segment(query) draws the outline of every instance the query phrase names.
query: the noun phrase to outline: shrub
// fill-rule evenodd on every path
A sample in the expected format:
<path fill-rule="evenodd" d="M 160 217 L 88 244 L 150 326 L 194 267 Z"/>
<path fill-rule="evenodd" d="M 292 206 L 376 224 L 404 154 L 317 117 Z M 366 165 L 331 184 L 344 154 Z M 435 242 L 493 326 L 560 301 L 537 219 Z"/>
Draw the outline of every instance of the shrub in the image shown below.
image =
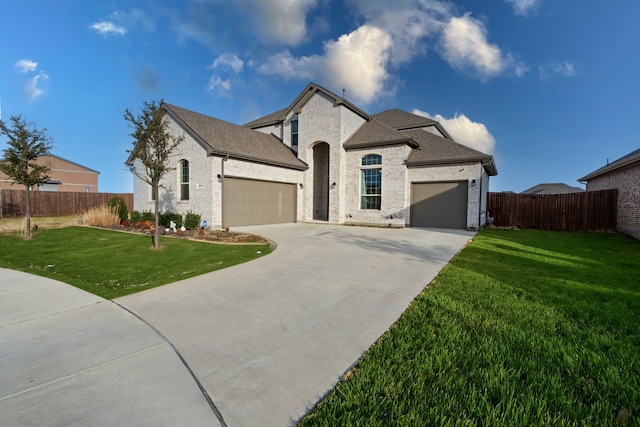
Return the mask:
<path fill-rule="evenodd" d="M 128 219 L 128 209 L 124 199 L 119 197 L 115 197 L 110 199 L 107 205 L 120 219 L 121 223 Z"/>
<path fill-rule="evenodd" d="M 173 221 L 176 225 L 177 229 L 183 225 L 183 219 L 182 214 L 176 212 L 167 211 L 159 214 L 159 224 L 163 225 L 163 226 L 168 228 L 170 226 L 170 222 Z"/>
<path fill-rule="evenodd" d="M 96 208 L 89 209 L 83 216 L 83 223 L 91 226 L 102 227 L 114 227 L 120 224 L 120 218 L 111 208 L 104 204 L 103 206 Z"/>
<path fill-rule="evenodd" d="M 131 222 L 151 221 L 155 221 L 155 217 L 153 213 L 154 212 L 146 211 L 141 212 L 136 210 L 132 210 L 130 216 Z"/>
<path fill-rule="evenodd" d="M 192 230 L 200 228 L 201 224 L 201 215 L 190 211 L 188 211 L 185 216 L 184 225 L 186 229 Z"/>

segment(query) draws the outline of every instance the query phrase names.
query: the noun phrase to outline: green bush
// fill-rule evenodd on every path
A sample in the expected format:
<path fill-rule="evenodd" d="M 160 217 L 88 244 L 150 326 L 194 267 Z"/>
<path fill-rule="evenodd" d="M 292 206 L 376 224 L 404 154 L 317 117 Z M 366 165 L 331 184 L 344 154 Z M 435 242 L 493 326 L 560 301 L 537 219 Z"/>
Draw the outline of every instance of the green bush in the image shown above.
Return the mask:
<path fill-rule="evenodd" d="M 188 211 L 185 216 L 185 219 L 184 224 L 185 228 L 190 230 L 199 229 L 201 225 L 201 215 L 190 211 Z"/>
<path fill-rule="evenodd" d="M 130 214 L 130 218 L 131 222 L 153 221 L 155 221 L 155 217 L 153 213 L 154 212 L 146 211 L 141 212 L 136 210 L 132 210 Z"/>
<path fill-rule="evenodd" d="M 172 220 L 175 223 L 177 228 L 181 227 L 183 224 L 183 219 L 182 214 L 176 212 L 167 211 L 159 214 L 159 223 L 165 227 L 169 227 Z"/>
<path fill-rule="evenodd" d="M 127 220 L 129 215 L 127 206 L 123 198 L 118 197 L 114 197 L 108 201 L 107 205 L 110 210 L 119 217 L 121 223 Z"/>

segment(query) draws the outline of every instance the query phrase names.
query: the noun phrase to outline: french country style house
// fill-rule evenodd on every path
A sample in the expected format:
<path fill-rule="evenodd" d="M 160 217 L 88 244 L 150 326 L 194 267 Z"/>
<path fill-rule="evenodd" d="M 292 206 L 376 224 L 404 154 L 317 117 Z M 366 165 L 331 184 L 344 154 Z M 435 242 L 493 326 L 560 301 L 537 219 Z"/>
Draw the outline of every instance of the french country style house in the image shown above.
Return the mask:
<path fill-rule="evenodd" d="M 347 100 L 314 83 L 308 85 L 292 103 L 283 109 L 243 125 L 237 125 L 169 104 L 163 104 L 171 131 L 184 136 L 184 141 L 174 152 L 172 161 L 176 171 L 167 177 L 160 192 L 160 211 L 197 212 L 215 228 L 248 225 L 312 221 L 339 224 L 452 228 L 477 230 L 485 225 L 487 196 L 490 178 L 498 173 L 492 156 L 457 143 L 437 121 L 396 109 L 369 114 Z M 151 186 L 134 176 L 134 204 L 136 210 L 153 210 Z M 136 159 L 128 158 L 127 163 L 136 166 Z"/>

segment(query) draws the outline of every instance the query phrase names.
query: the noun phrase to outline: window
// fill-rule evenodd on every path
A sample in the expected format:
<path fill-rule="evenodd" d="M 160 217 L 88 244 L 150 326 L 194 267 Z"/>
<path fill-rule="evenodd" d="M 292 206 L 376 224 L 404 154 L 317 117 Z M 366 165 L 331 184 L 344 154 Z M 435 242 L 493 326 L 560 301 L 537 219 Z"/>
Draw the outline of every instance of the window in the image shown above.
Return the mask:
<path fill-rule="evenodd" d="M 180 200 L 189 200 L 189 161 L 185 160 L 180 161 L 178 170 L 179 172 L 180 196 Z"/>
<path fill-rule="evenodd" d="M 296 118 L 291 121 L 291 142 L 292 146 L 297 146 L 298 144 L 298 122 L 297 118 Z"/>
<path fill-rule="evenodd" d="M 382 163 L 382 158 L 380 155 L 373 154 L 362 157 L 361 164 L 362 168 L 361 171 L 361 209 L 380 210 L 381 208 L 381 168 L 376 166 L 380 166 Z"/>

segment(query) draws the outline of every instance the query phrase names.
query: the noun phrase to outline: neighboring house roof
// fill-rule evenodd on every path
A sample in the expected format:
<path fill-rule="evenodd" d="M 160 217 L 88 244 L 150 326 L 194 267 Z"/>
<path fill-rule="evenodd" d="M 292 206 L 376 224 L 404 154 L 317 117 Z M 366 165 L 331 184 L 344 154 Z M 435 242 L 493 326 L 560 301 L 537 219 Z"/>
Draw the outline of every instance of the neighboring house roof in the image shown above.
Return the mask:
<path fill-rule="evenodd" d="M 308 168 L 306 164 L 297 158 L 295 154 L 275 136 L 263 133 L 169 104 L 163 102 L 163 107 L 172 118 L 201 145 L 206 149 L 208 154 L 223 156 L 295 169 L 304 170 Z"/>
<path fill-rule="evenodd" d="M 431 133 L 422 129 L 414 129 L 401 132 L 412 138 L 415 142 L 419 144 L 420 148 L 412 150 L 407 159 L 406 166 L 421 166 L 441 164 L 451 164 L 475 162 L 481 162 L 487 173 L 491 176 L 497 175 L 497 169 L 492 156 L 453 141 Z"/>
<path fill-rule="evenodd" d="M 585 190 L 580 187 L 575 187 L 562 183 L 543 183 L 534 186 L 521 192 L 520 194 L 564 194 L 571 193 L 582 192 Z"/>
<path fill-rule="evenodd" d="M 640 149 L 638 149 L 616 160 L 579 179 L 577 180 L 580 182 L 588 181 L 589 180 L 627 166 L 640 162 Z"/>
<path fill-rule="evenodd" d="M 78 163 L 61 157 L 53 154 L 50 154 L 46 155 L 38 156 L 38 157 L 36 161 L 46 161 L 47 158 L 55 158 L 74 165 L 85 170 L 96 174 L 100 174 L 100 172 L 82 165 Z M 4 158 L 0 158 L 0 161 L 4 161 Z"/>
<path fill-rule="evenodd" d="M 283 109 L 245 124 L 244 126 L 253 129 L 259 128 L 272 125 L 283 122 L 291 113 L 299 113 L 304 105 L 317 93 L 322 93 L 333 100 L 338 105 L 342 105 L 367 120 L 371 119 L 369 115 L 354 104 L 344 98 L 337 95 L 321 86 L 311 82 L 290 105 Z"/>

